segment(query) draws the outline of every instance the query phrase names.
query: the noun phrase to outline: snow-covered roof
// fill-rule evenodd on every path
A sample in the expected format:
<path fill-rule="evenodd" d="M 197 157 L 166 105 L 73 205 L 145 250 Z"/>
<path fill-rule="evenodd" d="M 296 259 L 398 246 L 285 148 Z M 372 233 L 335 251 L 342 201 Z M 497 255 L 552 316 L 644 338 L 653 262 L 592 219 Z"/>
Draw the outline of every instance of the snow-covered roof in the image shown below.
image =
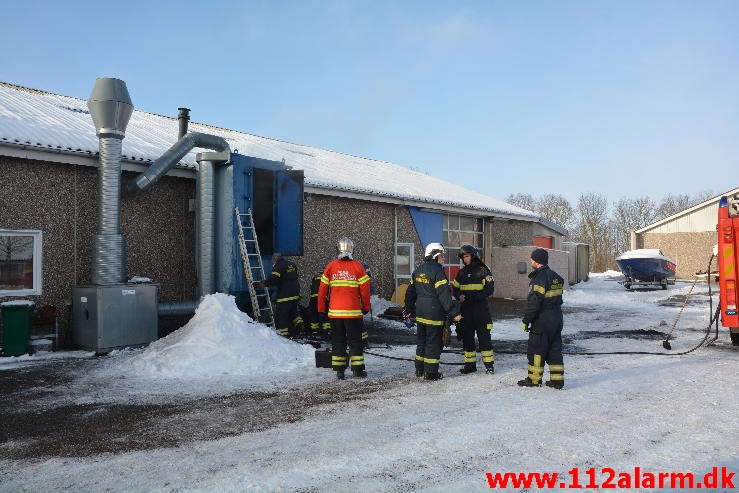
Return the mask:
<path fill-rule="evenodd" d="M 426 204 L 430 207 L 454 207 L 536 221 L 539 217 L 534 213 L 485 195 L 396 164 L 258 136 L 242 132 L 191 122 L 189 130 L 217 135 L 227 140 L 233 149 L 243 154 L 269 160 L 284 161 L 293 169 L 304 170 L 306 186 Z M 98 151 L 98 139 L 85 100 L 51 93 L 0 82 L 0 146 L 20 146 L 40 150 L 96 156 Z M 127 128 L 123 146 L 124 160 L 146 164 L 156 160 L 178 139 L 178 120 L 174 118 L 134 110 Z M 196 168 L 195 151 L 191 151 L 179 164 L 179 168 Z"/>

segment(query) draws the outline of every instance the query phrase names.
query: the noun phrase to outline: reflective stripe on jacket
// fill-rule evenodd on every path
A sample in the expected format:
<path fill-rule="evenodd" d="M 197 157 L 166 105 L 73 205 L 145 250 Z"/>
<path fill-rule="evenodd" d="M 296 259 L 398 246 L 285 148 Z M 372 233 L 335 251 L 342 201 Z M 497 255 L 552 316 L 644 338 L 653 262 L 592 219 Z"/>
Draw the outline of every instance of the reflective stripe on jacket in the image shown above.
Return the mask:
<path fill-rule="evenodd" d="M 526 312 L 523 318 L 523 323 L 534 323 L 542 311 L 555 311 L 561 314 L 562 296 L 564 285 L 564 279 L 547 266 L 543 267 L 536 269 L 529 274 L 530 281 Z"/>
<path fill-rule="evenodd" d="M 457 274 L 455 279 L 452 283 L 455 298 L 459 299 L 460 295 L 465 295 L 465 302 L 472 301 L 486 301 L 494 292 L 494 279 L 489 269 L 481 261 L 473 261 L 472 263 L 463 267 Z"/>
<path fill-rule="evenodd" d="M 271 286 L 277 286 L 276 302 L 282 302 L 298 300 L 300 295 L 300 290 L 297 267 L 293 262 L 281 258 L 278 262 L 274 264 L 273 268 L 270 275 L 266 281 L 266 285 Z"/>
<path fill-rule="evenodd" d="M 322 275 L 318 292 L 318 312 L 328 312 L 328 318 L 362 318 L 364 311 L 370 311 L 370 293 L 369 278 L 360 262 L 349 259 L 337 259 L 328 264 Z M 328 308 L 326 301 L 328 295 Z"/>
<path fill-rule="evenodd" d="M 444 325 L 447 318 L 456 316 L 460 310 L 458 304 L 452 300 L 449 284 L 442 267 L 436 260 L 432 259 L 423 262 L 413 273 L 405 297 L 405 311 L 415 314 L 417 322 L 429 325 Z"/>

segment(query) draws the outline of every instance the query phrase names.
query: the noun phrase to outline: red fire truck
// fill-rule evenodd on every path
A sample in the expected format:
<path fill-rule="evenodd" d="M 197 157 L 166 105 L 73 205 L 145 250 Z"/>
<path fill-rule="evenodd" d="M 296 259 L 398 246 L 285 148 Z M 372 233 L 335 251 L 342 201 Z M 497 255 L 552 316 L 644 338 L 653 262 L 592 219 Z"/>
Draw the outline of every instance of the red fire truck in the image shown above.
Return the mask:
<path fill-rule="evenodd" d="M 721 322 L 723 326 L 729 329 L 732 345 L 739 346 L 739 312 L 737 308 L 739 297 L 739 284 L 737 264 L 739 249 L 739 194 L 729 197 L 725 196 L 720 199 L 718 211 L 718 222 L 717 227 L 718 239 L 717 250 L 719 275 Z"/>

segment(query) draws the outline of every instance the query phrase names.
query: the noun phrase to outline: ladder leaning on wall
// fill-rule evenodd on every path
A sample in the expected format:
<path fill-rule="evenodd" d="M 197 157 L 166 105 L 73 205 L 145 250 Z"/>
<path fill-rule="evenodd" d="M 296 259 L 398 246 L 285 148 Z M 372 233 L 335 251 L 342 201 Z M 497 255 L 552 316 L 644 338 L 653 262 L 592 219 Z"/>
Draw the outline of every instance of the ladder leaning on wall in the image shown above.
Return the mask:
<path fill-rule="evenodd" d="M 254 282 L 266 282 L 266 277 L 260 252 L 251 209 L 242 214 L 236 206 L 235 211 L 236 224 L 239 230 L 238 236 L 243 266 L 255 321 L 261 322 L 275 329 L 275 323 L 273 310 L 268 288 L 262 284 L 254 287 Z"/>

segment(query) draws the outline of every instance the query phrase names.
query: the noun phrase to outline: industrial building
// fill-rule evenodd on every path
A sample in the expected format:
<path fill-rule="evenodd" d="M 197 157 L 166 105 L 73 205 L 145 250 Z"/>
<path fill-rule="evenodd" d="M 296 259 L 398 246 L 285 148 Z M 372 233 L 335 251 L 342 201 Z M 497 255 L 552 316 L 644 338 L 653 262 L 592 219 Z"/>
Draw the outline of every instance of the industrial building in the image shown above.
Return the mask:
<path fill-rule="evenodd" d="M 683 279 L 693 279 L 694 273 L 705 272 L 714 247 L 717 243 L 716 227 L 718 220 L 718 205 L 722 196 L 730 196 L 739 193 L 739 188 L 735 188 L 640 229 L 632 232 L 631 249 L 644 248 L 659 249 L 667 256 L 675 260 L 677 265 L 676 276 Z M 715 261 L 711 270 L 716 269 Z"/>
<path fill-rule="evenodd" d="M 249 208 L 261 201 L 274 201 L 267 218 L 269 234 L 259 236 L 263 255 L 280 249 L 299 265 L 305 304 L 311 279 L 334 256 L 336 239 L 344 234 L 355 241 L 355 257 L 370 267 L 374 294 L 389 299 L 422 259 L 423 245 L 436 240 L 449 246 L 447 273 L 452 277 L 459 267 L 456 248 L 465 243 L 476 245 L 502 288 L 495 296 L 524 296 L 528 279 L 520 266 L 534 245 L 550 248 L 553 268 L 567 270 L 567 253 L 561 250 L 566 231 L 529 211 L 399 165 L 192 122 L 184 110 L 175 118 L 132 109 L 121 147 L 121 188 L 147 180 L 142 177 L 180 140 L 184 124 L 188 132 L 208 135 L 226 143 L 235 158 L 212 176 L 235 202 Z M 101 147 L 87 101 L 0 82 L 0 301 L 21 297 L 58 308 L 63 342 L 69 343 L 69 323 L 73 288 L 98 284 L 97 250 L 107 241 L 96 227 L 105 221 L 100 212 Z M 222 217 L 213 220 L 213 244 L 205 247 L 198 240 L 198 212 L 203 186 L 198 160 L 209 160 L 215 152 L 197 153 L 190 149 L 143 194 L 122 194 L 119 211 L 120 237 L 112 248 L 122 253 L 117 275 L 123 280 L 148 279 L 157 285 L 160 317 L 180 313 L 177 307 L 197 299 L 202 293 L 238 284 L 223 267 L 233 238 L 224 240 L 231 228 Z M 203 248 L 209 249 L 222 267 L 199 264 Z M 279 236 L 290 229 L 289 242 Z M 284 193 L 292 198 L 281 202 Z M 135 105 L 135 89 L 130 90 Z M 266 189 L 258 184 L 271 183 Z"/>

